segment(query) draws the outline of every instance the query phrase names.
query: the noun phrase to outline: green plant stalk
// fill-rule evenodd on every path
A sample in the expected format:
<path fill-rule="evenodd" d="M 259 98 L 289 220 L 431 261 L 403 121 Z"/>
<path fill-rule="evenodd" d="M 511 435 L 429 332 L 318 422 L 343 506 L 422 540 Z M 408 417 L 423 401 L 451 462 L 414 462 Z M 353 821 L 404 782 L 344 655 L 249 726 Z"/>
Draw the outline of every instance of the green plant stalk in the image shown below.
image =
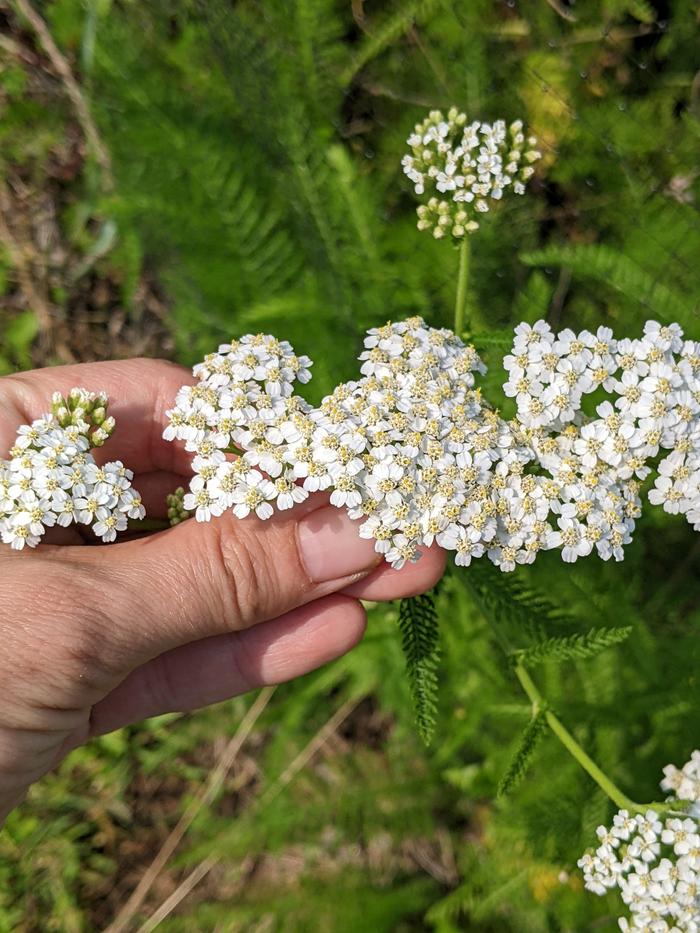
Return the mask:
<path fill-rule="evenodd" d="M 617 807 L 635 813 L 645 813 L 649 808 L 659 812 L 682 809 L 682 805 L 656 802 L 644 804 L 638 804 L 626 796 L 610 779 L 590 757 L 574 738 L 555 714 L 547 708 L 547 704 L 523 664 L 517 663 L 514 668 L 515 674 L 533 706 L 534 711 L 544 710 L 546 721 L 551 730 L 572 756 L 597 784 Z"/>
<path fill-rule="evenodd" d="M 470 248 L 469 235 L 464 233 L 460 247 L 460 253 L 454 319 L 454 332 L 460 337 L 465 328 L 466 316 L 467 282 L 468 284 L 470 261 Z"/>

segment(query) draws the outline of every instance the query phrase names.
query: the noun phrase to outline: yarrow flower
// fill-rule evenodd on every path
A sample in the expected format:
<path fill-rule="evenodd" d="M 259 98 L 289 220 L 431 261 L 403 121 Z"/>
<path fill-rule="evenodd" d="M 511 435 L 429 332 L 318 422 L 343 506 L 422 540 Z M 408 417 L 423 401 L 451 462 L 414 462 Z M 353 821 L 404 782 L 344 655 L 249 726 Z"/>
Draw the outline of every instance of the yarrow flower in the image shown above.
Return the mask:
<path fill-rule="evenodd" d="M 533 561 L 540 550 L 559 549 L 567 563 L 595 552 L 603 559 L 622 559 L 641 510 L 640 484 L 652 472 L 648 462 L 665 449 L 649 499 L 683 515 L 700 531 L 700 344 L 683 340 L 681 328 L 648 322 L 641 339 L 617 341 L 610 330 L 554 333 L 545 321 L 517 326 L 511 353 L 503 360 L 508 376 L 503 390 L 516 400 L 516 418 L 507 422 L 484 402 L 474 377 L 486 371 L 476 352 L 448 330 L 430 328 L 418 317 L 369 330 L 361 357 L 361 379 L 340 385 L 315 409 L 293 392 L 295 383 L 309 380 L 310 359 L 296 356 L 288 343 L 267 335 L 247 336 L 221 347 L 193 369 L 199 384 L 180 389 L 164 437 L 183 441 L 193 456 L 194 477 L 181 505 L 204 521 L 228 511 L 241 518 L 253 513 L 263 520 L 304 500 L 312 492 L 327 490 L 332 503 L 360 521 L 359 535 L 374 540 L 376 548 L 395 569 L 420 557 L 420 548 L 435 543 L 456 553 L 456 563 L 465 566 L 484 554 L 504 572 Z M 601 388 L 610 395 L 590 418 L 582 410 L 582 399 Z"/>
<path fill-rule="evenodd" d="M 586 888 L 600 896 L 617 887 L 629 911 L 629 917 L 622 917 L 617 920 L 622 931 L 641 930 L 657 933 L 668 931 L 696 933 L 700 927 L 700 751 L 694 751 L 691 759 L 680 770 L 671 764 L 664 768 L 665 777 L 661 784 L 662 789 L 675 791 L 675 796 L 669 801 L 691 801 L 691 806 L 686 812 L 684 804 L 679 804 L 677 812 L 662 816 L 650 808 L 645 814 L 632 815 L 626 810 L 621 810 L 615 815 L 611 829 L 601 825 L 597 831 L 600 844 L 596 850 L 587 853 L 577 862 L 583 872 Z"/>
<path fill-rule="evenodd" d="M 476 121 L 468 122 L 467 115 L 452 107 L 446 117 L 438 110 L 431 111 L 421 123 L 417 124 L 407 141 L 410 151 L 402 159 L 403 170 L 413 184 L 416 195 L 428 195 L 428 201 L 418 207 L 418 229 L 431 229 L 435 238 L 441 238 L 448 234 L 459 239 L 479 228 L 478 216 L 485 213 L 509 191 L 521 196 L 534 172 L 533 164 L 541 158 L 535 137 L 525 135 L 523 121 L 517 120 L 508 125 L 501 119 L 492 124 Z"/>
<path fill-rule="evenodd" d="M 18 550 L 38 545 L 47 528 L 78 523 L 91 525 L 95 534 L 105 542 L 115 541 L 117 532 L 127 529 L 127 518 L 144 518 L 145 512 L 139 495 L 130 484 L 134 474 L 118 460 L 99 467 L 90 451 L 103 445 L 114 429 L 114 419 L 106 415 L 108 396 L 73 388 L 66 398 L 57 393 L 53 395 L 51 411 L 28 425 L 21 426 L 8 460 L 0 460 L 0 534 L 3 542 Z"/>

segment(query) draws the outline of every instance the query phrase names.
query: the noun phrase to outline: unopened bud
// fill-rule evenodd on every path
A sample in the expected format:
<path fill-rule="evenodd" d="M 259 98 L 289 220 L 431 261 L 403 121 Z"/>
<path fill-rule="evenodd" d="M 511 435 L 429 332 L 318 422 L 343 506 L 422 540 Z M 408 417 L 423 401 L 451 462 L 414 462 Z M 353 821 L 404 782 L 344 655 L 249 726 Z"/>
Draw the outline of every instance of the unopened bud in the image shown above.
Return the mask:
<path fill-rule="evenodd" d="M 72 415 L 70 411 L 64 406 L 57 408 L 54 413 L 56 418 L 58 422 L 61 427 L 66 427 L 71 424 L 72 420 Z"/>
<path fill-rule="evenodd" d="M 71 411 L 73 411 L 86 401 L 86 394 L 80 388 L 74 387 L 69 392 L 67 401 L 68 407 Z"/>
<path fill-rule="evenodd" d="M 102 425 L 106 418 L 106 409 L 103 407 L 97 407 L 92 412 L 92 420 L 94 424 L 98 426 Z"/>

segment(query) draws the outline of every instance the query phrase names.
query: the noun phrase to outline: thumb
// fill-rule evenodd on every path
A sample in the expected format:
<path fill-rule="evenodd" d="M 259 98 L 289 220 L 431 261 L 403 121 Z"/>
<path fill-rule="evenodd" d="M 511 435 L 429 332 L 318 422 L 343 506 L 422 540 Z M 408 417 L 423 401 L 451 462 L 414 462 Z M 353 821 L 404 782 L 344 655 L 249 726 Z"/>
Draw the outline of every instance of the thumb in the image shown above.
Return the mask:
<path fill-rule="evenodd" d="M 345 587 L 371 572 L 383 558 L 374 551 L 373 542 L 359 538 L 358 523 L 349 519 L 344 511 L 328 505 L 319 496 L 288 515 L 281 513 L 267 521 L 223 516 L 208 524 L 189 521 L 161 533 L 105 548 L 61 548 L 79 553 L 80 560 L 107 595 L 107 611 L 115 648 L 131 667 L 174 647 L 218 634 L 244 629 L 282 614 Z"/>

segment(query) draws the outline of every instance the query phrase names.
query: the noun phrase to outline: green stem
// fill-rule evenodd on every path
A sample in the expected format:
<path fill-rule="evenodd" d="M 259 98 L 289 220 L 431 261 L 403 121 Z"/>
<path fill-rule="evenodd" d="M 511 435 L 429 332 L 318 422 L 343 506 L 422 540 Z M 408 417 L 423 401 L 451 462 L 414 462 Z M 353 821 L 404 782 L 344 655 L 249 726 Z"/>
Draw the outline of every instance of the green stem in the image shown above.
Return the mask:
<path fill-rule="evenodd" d="M 468 283 L 470 259 L 470 248 L 469 235 L 464 233 L 460 247 L 460 252 L 454 320 L 454 331 L 459 337 L 465 329 L 466 313 L 467 283 Z"/>
<path fill-rule="evenodd" d="M 514 673 L 532 705 L 533 716 L 543 710 L 547 725 L 571 755 L 616 805 L 633 813 L 644 813 L 651 808 L 660 814 L 674 812 L 682 814 L 688 805 L 678 801 L 638 804 L 625 795 L 607 776 L 578 743 L 556 715 L 549 709 L 546 701 L 533 681 L 528 671 L 520 661 L 514 664 Z M 469 589 L 484 619 L 490 626 L 507 657 L 513 659 L 513 652 L 481 597 L 477 586 L 471 585 Z M 468 577 L 459 577 L 468 585 Z"/>
<path fill-rule="evenodd" d="M 526 669 L 519 662 L 514 669 L 515 674 L 533 706 L 534 711 L 544 710 L 546 721 L 552 731 L 572 756 L 616 805 L 619 809 L 625 809 L 633 813 L 645 813 L 649 808 L 660 812 L 683 809 L 681 804 L 658 803 L 638 804 L 625 795 L 608 777 L 590 757 L 574 738 L 555 714 L 547 708 L 546 702 L 535 685 Z"/>

